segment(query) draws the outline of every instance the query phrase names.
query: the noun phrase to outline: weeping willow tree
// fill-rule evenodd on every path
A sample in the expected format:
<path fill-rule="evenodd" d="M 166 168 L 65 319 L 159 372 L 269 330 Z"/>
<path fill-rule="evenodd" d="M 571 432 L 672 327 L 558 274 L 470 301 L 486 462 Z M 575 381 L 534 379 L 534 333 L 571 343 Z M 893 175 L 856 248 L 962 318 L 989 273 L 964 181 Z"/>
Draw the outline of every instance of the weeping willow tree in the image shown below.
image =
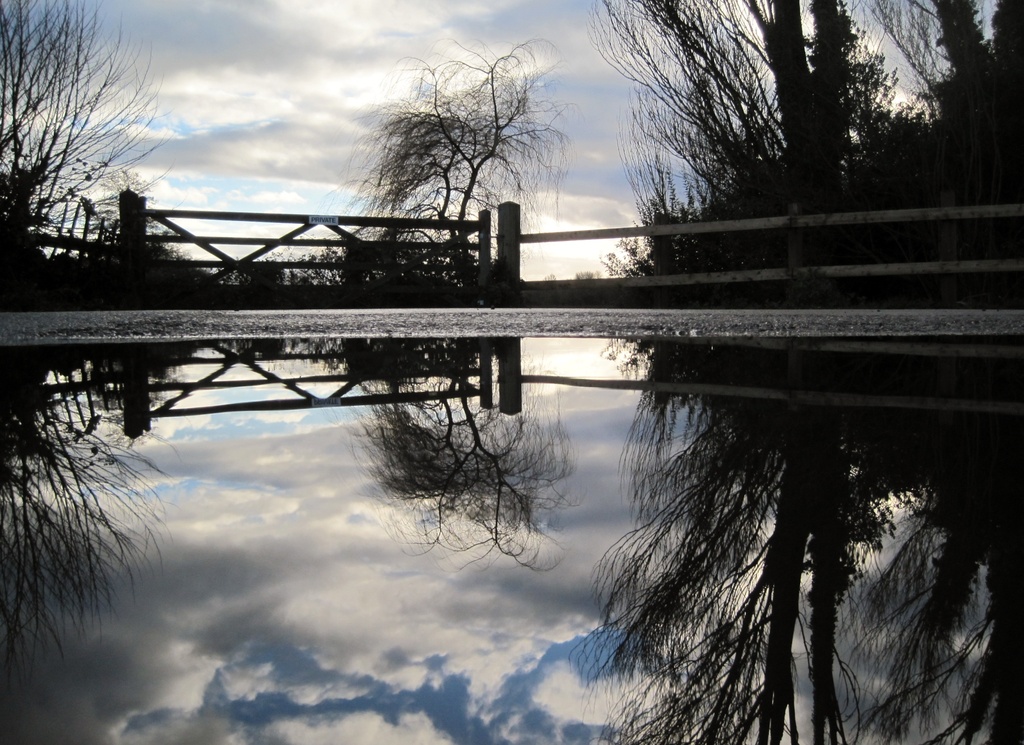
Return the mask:
<path fill-rule="evenodd" d="M 516 45 L 502 54 L 483 47 L 452 46 L 449 54 L 429 60 L 411 60 L 400 80 L 409 82 L 408 92 L 380 105 L 369 117 L 368 131 L 358 147 L 365 157 L 360 165 L 359 197 L 373 215 L 466 219 L 507 199 L 531 203 L 541 191 L 556 188 L 563 176 L 569 152 L 569 140 L 560 127 L 568 107 L 552 97 L 553 47 L 537 40 Z"/>
<path fill-rule="evenodd" d="M 375 108 L 367 117 L 367 131 L 358 144 L 356 196 L 360 210 L 374 216 L 474 220 L 481 210 L 494 210 L 501 201 L 513 200 L 532 205 L 558 188 L 569 157 L 569 140 L 560 127 L 567 108 L 553 97 L 554 48 L 542 41 L 529 41 L 499 54 L 483 46 L 467 47 L 457 44 L 428 60 L 410 60 L 397 79 L 409 88 Z M 349 248 L 344 258 L 351 268 L 344 275 L 349 282 L 363 283 L 404 263 L 420 263 L 423 267 L 405 278 L 429 275 L 431 282 L 464 284 L 472 280 L 472 264 L 467 259 L 464 236 L 453 230 L 377 231 L 377 238 L 398 243 L 386 252 Z M 424 256 L 422 246 L 411 248 L 401 245 L 412 241 L 433 243 L 429 257 Z"/>

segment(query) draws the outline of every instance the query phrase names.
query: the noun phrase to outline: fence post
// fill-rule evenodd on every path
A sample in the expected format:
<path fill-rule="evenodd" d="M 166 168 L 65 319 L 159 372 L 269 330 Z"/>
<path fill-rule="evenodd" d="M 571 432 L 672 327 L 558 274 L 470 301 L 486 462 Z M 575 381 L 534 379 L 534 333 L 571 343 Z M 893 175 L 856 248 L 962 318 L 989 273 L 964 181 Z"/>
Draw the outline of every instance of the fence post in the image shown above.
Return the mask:
<path fill-rule="evenodd" d="M 478 256 L 479 262 L 479 275 L 478 286 L 481 290 L 485 290 L 490 286 L 491 272 L 491 211 L 482 209 L 478 217 L 480 224 L 478 239 L 479 252 Z"/>
<path fill-rule="evenodd" d="M 955 220 L 946 220 L 940 221 L 939 246 L 939 261 L 957 261 L 958 247 L 957 225 Z M 942 274 L 940 278 L 940 295 L 941 301 L 946 307 L 955 305 L 957 297 L 957 276 L 953 274 Z M 956 206 L 955 193 L 951 190 L 943 190 L 940 195 L 940 206 L 944 208 Z"/>
<path fill-rule="evenodd" d="M 652 255 L 654 275 L 659 276 L 674 274 L 676 270 L 674 259 L 672 243 L 672 237 L 667 235 L 654 235 L 652 239 Z M 658 306 L 662 308 L 668 307 L 670 288 L 662 286 L 655 289 Z M 653 225 L 662 225 L 670 223 L 666 213 L 659 210 L 654 216 Z"/>
<path fill-rule="evenodd" d="M 507 279 L 513 291 L 518 294 L 521 274 L 520 259 L 520 247 L 521 225 L 520 205 L 513 202 L 504 202 L 498 206 L 497 258 L 504 264 L 507 274 Z"/>
<path fill-rule="evenodd" d="M 802 228 L 791 226 L 788 231 L 788 268 L 792 279 L 794 270 L 802 268 L 804 264 L 804 237 Z M 788 206 L 788 216 L 792 218 L 802 215 L 802 206 L 798 203 L 790 203 Z"/>

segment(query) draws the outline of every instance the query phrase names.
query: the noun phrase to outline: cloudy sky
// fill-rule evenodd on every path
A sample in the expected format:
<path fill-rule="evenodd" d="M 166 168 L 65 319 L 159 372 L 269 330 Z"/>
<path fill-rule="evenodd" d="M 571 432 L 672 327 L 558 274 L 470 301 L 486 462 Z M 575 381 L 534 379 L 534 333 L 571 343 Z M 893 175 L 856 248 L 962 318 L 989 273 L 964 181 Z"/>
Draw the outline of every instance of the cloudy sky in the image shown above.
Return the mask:
<path fill-rule="evenodd" d="M 418 0 L 97 0 L 107 21 L 140 48 L 159 94 L 156 128 L 164 143 L 140 169 L 149 178 L 161 177 L 150 191 L 153 207 L 346 214 L 351 211 L 352 152 L 370 107 L 395 94 L 395 76 L 409 58 L 427 59 L 453 41 L 465 45 L 483 44 L 497 52 L 533 38 L 552 43 L 561 57 L 553 78 L 553 96 L 572 107 L 563 127 L 573 143 L 573 160 L 557 199 L 546 199 L 542 213 L 531 218 L 536 230 L 623 226 L 635 222 L 632 198 L 618 157 L 617 128 L 628 107 L 629 85 L 599 56 L 588 37 L 594 0 L 493 0 L 489 2 Z M 570 276 L 577 270 L 601 270 L 599 257 L 614 247 L 603 242 L 531 246 L 524 277 Z"/>

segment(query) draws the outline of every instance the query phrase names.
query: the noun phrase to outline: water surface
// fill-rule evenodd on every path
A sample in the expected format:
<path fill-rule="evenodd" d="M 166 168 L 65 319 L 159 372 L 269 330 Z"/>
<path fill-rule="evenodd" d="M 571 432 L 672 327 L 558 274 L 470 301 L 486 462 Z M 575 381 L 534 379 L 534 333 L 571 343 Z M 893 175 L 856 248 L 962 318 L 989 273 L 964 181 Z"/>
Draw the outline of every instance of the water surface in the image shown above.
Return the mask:
<path fill-rule="evenodd" d="M 432 338 L 367 336 L 251 337 L 17 345 L 2 390 L 6 467 L 2 496 L 5 660 L 10 682 L 0 698 L 3 731 L 20 743 L 296 742 L 581 743 L 615 733 L 625 741 L 753 742 L 761 731 L 812 743 L 841 730 L 851 742 L 917 741 L 945 733 L 949 741 L 972 729 L 1009 742 L 1024 705 L 1015 683 L 1022 659 L 1019 561 L 1023 350 L 1016 336 L 747 336 L 621 339 L 475 335 Z"/>

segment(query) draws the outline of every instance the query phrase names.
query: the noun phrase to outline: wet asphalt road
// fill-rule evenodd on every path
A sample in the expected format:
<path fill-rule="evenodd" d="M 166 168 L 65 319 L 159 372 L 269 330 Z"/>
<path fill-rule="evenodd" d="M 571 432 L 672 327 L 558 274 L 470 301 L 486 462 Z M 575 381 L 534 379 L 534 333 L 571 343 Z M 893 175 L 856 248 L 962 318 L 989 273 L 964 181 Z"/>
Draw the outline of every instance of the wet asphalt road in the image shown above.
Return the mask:
<path fill-rule="evenodd" d="M 0 313 L 0 345 L 7 346 L 94 341 L 115 341 L 277 337 L 547 337 L 656 338 L 686 336 L 857 337 L 926 336 L 1024 336 L 1024 310 L 746 310 L 498 309 L 483 308 L 459 310 L 309 311 L 157 311 L 46 313 Z"/>

